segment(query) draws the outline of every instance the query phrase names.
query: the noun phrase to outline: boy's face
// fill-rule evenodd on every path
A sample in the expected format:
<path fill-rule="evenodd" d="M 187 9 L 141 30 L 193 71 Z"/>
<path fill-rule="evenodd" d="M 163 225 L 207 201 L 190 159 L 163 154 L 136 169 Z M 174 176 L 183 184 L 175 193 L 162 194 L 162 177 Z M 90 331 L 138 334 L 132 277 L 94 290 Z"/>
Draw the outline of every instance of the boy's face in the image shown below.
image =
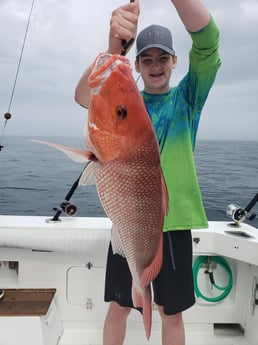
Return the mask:
<path fill-rule="evenodd" d="M 172 71 L 176 66 L 177 62 L 177 57 L 173 56 L 158 48 L 149 48 L 144 51 L 135 62 L 135 67 L 137 72 L 141 74 L 144 84 L 144 91 L 149 93 L 158 94 L 168 92 L 170 88 L 170 84 L 169 84 Z"/>

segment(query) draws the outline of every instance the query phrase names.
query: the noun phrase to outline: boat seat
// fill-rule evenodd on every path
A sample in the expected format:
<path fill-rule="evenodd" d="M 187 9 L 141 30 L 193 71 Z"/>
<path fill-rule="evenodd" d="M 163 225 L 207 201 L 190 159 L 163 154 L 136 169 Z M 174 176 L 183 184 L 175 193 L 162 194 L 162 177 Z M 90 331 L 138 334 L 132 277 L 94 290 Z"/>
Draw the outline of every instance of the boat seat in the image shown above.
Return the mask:
<path fill-rule="evenodd" d="M 56 289 L 4 289 L 4 296 L 0 303 L 0 316 L 39 316 L 46 315 L 55 294 Z"/>
<path fill-rule="evenodd" d="M 4 289 L 4 296 L 0 301 L 0 344 L 10 345 L 17 344 L 17 338 L 20 345 L 36 344 L 39 345 L 57 345 L 63 332 L 63 327 L 55 302 L 55 298 L 56 289 L 51 288 L 47 289 L 38 288 L 30 289 L 24 288 L 26 289 Z"/>

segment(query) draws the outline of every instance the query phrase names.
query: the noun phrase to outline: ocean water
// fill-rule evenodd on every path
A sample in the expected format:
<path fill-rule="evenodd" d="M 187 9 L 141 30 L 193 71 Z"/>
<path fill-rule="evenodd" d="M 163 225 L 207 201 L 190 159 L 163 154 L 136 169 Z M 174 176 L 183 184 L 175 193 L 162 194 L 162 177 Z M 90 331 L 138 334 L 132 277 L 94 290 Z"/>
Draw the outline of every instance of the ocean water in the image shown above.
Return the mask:
<path fill-rule="evenodd" d="M 4 148 L 0 153 L 0 214 L 9 215 L 35 215 L 51 217 L 55 214 L 53 208 L 58 207 L 65 197 L 73 184 L 77 179 L 84 168 L 83 164 L 75 163 L 57 150 L 29 141 L 30 138 L 10 136 L 4 139 Z M 258 191 L 258 141 L 231 141 L 197 140 L 195 155 L 196 166 L 206 212 L 209 220 L 230 220 L 226 215 L 226 205 L 233 203 L 245 208 Z M 88 216 L 92 217 L 105 216 L 104 212 L 98 198 L 95 186 L 83 186 L 77 188 L 71 200 L 78 208 L 77 216 Z M 82 138 L 60 137 L 56 138 L 36 138 L 60 143 L 76 147 L 85 147 Z M 258 202 L 251 211 L 257 213 L 256 219 L 247 222 L 258 228 Z"/>

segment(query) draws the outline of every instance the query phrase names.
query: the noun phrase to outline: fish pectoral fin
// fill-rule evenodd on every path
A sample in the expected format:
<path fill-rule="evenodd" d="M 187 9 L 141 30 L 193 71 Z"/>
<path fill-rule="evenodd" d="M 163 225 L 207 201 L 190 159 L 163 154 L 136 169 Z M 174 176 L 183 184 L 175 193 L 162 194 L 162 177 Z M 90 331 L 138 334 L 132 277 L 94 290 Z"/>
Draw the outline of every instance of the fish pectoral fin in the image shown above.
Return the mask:
<path fill-rule="evenodd" d="M 79 186 L 82 185 L 93 185 L 95 184 L 94 167 L 94 163 L 92 162 L 90 162 L 84 170 L 79 180 Z"/>
<path fill-rule="evenodd" d="M 79 149 L 66 146 L 50 142 L 38 140 L 29 140 L 29 141 L 38 143 L 52 147 L 57 149 L 61 151 L 66 154 L 69 158 L 78 163 L 84 163 L 90 160 L 92 160 L 92 153 L 89 151 L 83 149 Z"/>

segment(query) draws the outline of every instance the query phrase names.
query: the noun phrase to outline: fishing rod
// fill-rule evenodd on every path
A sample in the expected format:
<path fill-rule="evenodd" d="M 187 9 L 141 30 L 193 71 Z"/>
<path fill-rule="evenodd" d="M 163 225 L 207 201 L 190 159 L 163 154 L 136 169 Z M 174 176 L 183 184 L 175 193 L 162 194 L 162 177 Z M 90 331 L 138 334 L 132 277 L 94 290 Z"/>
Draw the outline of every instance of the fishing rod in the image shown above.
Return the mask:
<path fill-rule="evenodd" d="M 124 39 L 122 39 L 121 43 L 122 47 L 122 51 L 121 51 L 120 55 L 125 56 L 129 47 L 134 43 L 135 38 L 131 38 L 129 41 L 127 41 Z M 136 80 L 136 84 L 138 84 L 139 79 L 141 78 L 141 74 L 140 73 Z M 130 3 L 133 3 L 134 1 L 135 0 L 131 0 Z"/>
<path fill-rule="evenodd" d="M 135 39 L 133 37 L 128 41 L 127 41 L 124 39 L 122 39 L 121 43 L 122 47 L 122 51 L 121 51 L 120 55 L 125 56 L 128 48 L 132 45 Z M 130 0 L 130 3 L 134 3 L 134 0 Z"/>

